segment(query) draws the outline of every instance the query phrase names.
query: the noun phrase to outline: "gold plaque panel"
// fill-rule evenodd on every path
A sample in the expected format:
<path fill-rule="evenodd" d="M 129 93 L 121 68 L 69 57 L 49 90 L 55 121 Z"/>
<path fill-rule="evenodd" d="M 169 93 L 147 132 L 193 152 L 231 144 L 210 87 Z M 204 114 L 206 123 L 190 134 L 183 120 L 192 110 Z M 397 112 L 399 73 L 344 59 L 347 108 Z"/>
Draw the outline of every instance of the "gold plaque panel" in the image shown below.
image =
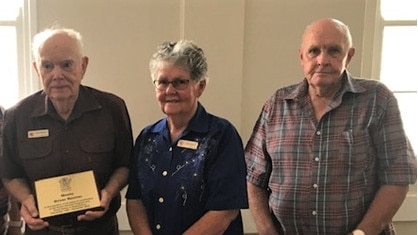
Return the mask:
<path fill-rule="evenodd" d="M 100 207 L 100 200 L 93 172 L 92 170 L 83 172 L 55 177 L 35 181 L 35 185 L 38 207 L 40 219 L 41 218 L 49 217 L 74 212 Z"/>

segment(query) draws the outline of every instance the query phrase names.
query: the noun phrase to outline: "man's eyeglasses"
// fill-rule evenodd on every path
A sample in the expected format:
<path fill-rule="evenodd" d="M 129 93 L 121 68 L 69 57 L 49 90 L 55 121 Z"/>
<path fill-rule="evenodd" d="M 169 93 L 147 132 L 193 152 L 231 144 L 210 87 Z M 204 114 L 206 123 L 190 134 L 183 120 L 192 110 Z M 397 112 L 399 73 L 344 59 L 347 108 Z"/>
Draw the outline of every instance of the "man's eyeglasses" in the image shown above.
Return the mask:
<path fill-rule="evenodd" d="M 189 84 L 190 80 L 188 79 L 176 79 L 172 81 L 162 80 L 154 80 L 153 82 L 157 90 L 164 90 L 168 88 L 171 83 L 174 89 L 175 88 L 177 90 L 182 90 L 187 88 Z"/>

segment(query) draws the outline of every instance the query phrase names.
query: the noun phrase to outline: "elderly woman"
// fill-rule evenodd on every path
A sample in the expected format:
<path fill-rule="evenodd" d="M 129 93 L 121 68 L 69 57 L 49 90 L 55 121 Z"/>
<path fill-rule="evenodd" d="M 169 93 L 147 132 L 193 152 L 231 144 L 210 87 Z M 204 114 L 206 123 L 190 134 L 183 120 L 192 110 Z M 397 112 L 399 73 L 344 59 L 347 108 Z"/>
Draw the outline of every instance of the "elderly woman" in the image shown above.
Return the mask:
<path fill-rule="evenodd" d="M 150 60 L 150 72 L 155 87 L 156 97 L 162 111 L 166 117 L 144 128 L 136 139 L 127 195 L 127 210 L 130 226 L 135 234 L 162 234 L 166 235 L 189 234 L 227 234 L 236 235 L 243 234 L 243 229 L 240 208 L 248 208 L 245 178 L 246 172 L 242 141 L 237 131 L 230 122 L 207 112 L 198 100 L 203 93 L 207 84 L 207 63 L 202 49 L 190 41 L 164 42 Z"/>

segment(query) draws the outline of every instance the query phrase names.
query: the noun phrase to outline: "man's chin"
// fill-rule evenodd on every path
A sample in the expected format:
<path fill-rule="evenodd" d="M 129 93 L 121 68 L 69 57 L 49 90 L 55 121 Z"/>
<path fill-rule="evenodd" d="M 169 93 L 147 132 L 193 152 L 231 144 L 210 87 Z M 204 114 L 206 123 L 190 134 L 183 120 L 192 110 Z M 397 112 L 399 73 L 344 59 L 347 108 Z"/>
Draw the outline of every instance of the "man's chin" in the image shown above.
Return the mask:
<path fill-rule="evenodd" d="M 51 94 L 47 96 L 49 97 L 49 98 L 54 101 L 60 102 L 70 100 L 72 96 L 71 96 L 67 94 L 63 95 L 65 94 Z"/>
<path fill-rule="evenodd" d="M 337 77 L 336 78 L 335 74 L 327 73 L 317 73 L 313 75 L 311 79 L 314 81 L 319 81 L 317 82 L 325 81 L 323 82 L 331 81 L 335 81 Z"/>

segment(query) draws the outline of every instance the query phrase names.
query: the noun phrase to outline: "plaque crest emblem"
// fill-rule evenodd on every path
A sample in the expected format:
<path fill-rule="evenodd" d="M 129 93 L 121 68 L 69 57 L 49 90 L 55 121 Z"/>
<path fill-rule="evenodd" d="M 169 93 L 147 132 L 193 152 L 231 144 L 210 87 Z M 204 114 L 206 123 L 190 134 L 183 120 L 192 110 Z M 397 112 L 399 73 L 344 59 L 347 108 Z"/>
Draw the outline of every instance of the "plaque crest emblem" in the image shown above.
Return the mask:
<path fill-rule="evenodd" d="M 61 191 L 65 192 L 67 191 L 71 191 L 71 183 L 72 179 L 69 177 L 62 177 L 59 181 Z"/>

